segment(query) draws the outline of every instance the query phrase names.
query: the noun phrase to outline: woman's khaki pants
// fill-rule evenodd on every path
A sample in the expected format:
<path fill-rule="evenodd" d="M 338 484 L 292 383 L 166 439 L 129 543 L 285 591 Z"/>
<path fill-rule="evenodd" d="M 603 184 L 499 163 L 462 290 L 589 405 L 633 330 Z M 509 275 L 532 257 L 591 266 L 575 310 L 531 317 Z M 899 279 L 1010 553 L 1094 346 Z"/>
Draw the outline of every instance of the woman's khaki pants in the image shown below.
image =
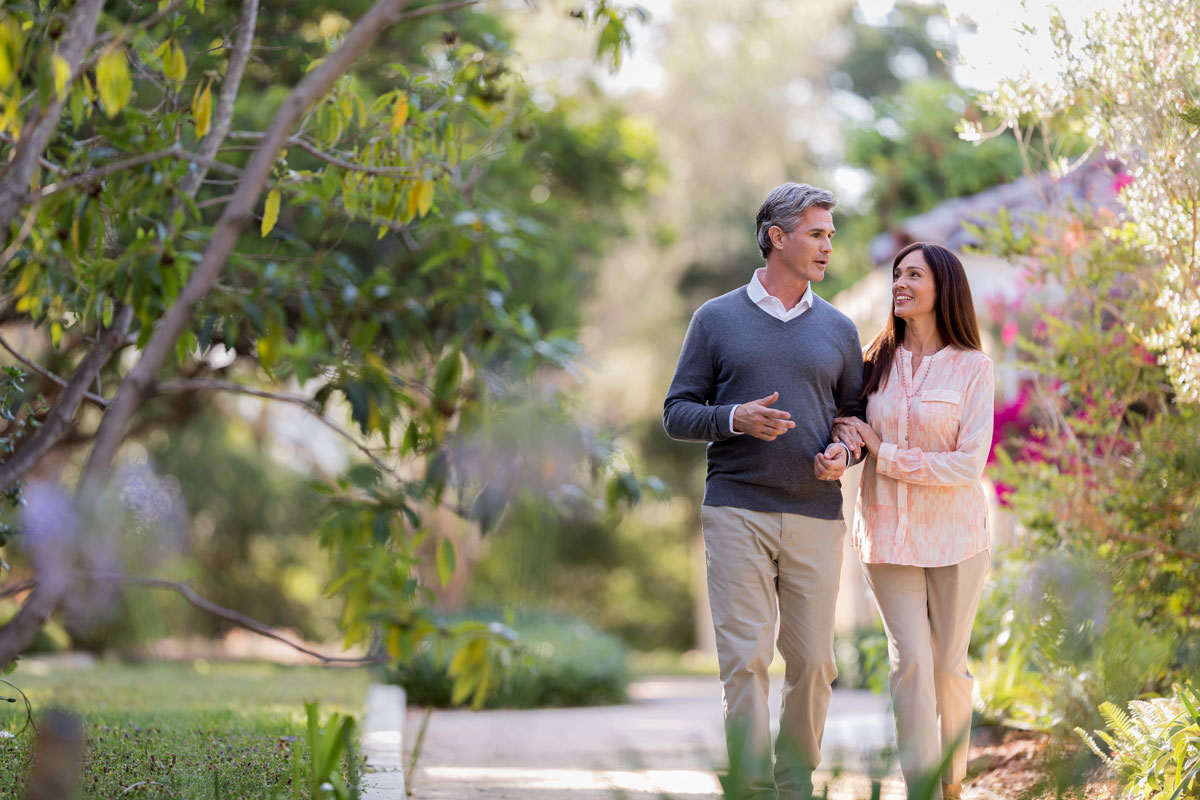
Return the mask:
<path fill-rule="evenodd" d="M 932 568 L 885 564 L 864 564 L 866 578 L 880 610 L 889 643 L 889 682 L 894 710 L 902 771 L 910 793 L 922 776 L 935 771 L 942 762 L 944 753 L 951 753 L 942 775 L 941 784 L 957 786 L 965 778 L 972 711 L 973 678 L 967 666 L 967 651 L 984 581 L 990 565 L 990 556 L 986 550 L 958 564 Z M 934 800 L 943 796 L 935 785 Z"/>
<path fill-rule="evenodd" d="M 713 618 L 722 686 L 732 776 L 738 781 L 737 796 L 806 800 L 812 793 L 811 774 L 819 762 L 821 741 L 833 681 L 837 675 L 833 653 L 834 615 L 846 527 L 842 520 L 824 520 L 793 514 L 706 506 L 702 507 L 702 527 L 705 540 L 709 599 Z M 773 658 L 777 613 L 779 621 L 777 647 L 785 662 L 780 728 L 772 766 L 767 697 L 768 667 Z"/>

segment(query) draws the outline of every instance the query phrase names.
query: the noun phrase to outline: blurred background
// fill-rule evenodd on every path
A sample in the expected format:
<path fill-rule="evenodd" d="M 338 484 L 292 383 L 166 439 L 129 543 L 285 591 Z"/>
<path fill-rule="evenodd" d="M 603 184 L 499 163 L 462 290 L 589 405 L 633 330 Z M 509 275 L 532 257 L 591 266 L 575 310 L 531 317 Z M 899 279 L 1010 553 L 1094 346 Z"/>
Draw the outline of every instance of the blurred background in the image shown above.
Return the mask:
<path fill-rule="evenodd" d="M 668 440 L 661 427 L 662 403 L 690 315 L 704 300 L 745 284 L 761 261 L 754 241 L 753 216 L 769 190 L 787 180 L 830 187 L 839 199 L 834 257 L 817 293 L 851 316 L 866 343 L 888 313 L 891 256 L 917 239 L 945 243 L 963 256 L 988 352 L 997 364 L 996 447 L 986 478 L 992 508 L 993 572 L 973 641 L 981 721 L 1062 734 L 1104 724 L 1097 707 L 1163 691 L 1191 675 L 1200 642 L 1197 493 L 1200 453 L 1192 411 L 1168 348 L 1154 346 L 1168 266 L 1187 259 L 1155 248 L 1148 213 L 1187 194 L 1138 195 L 1158 185 L 1138 161 L 1155 142 L 1195 159 L 1195 126 L 1162 136 L 1148 120 L 1195 112 L 1196 86 L 1155 72 L 1111 41 L 1073 52 L 1069 33 L 1117 2 L 1066 4 L 1056 13 L 1040 4 L 887 0 L 648 0 L 626 26 L 631 48 L 597 56 L 596 31 L 567 23 L 569 8 L 509 0 L 472 13 L 453 30 L 432 26 L 410 34 L 416 43 L 486 42 L 521 81 L 522 115 L 477 184 L 505 213 L 453 216 L 460 228 L 495 231 L 513 327 L 529 331 L 540 361 L 455 456 L 502 476 L 509 463 L 533 472 L 493 510 L 433 503 L 422 507 L 430 534 L 415 547 L 411 573 L 422 577 L 437 624 L 480 618 L 510 626 L 533 643 L 486 702 L 492 705 L 559 705 L 621 701 L 631 673 L 716 673 L 698 518 L 704 479 L 704 447 Z M 312 643 L 337 643 L 368 614 L 329 584 L 345 572 L 347 550 L 331 547 L 320 484 L 369 489 L 378 476 L 353 477 L 361 452 L 301 408 L 250 396 L 186 394 L 155 400 L 135 426 L 123 461 L 144 471 L 156 511 L 143 534 L 116 546 L 125 568 L 188 581 L 198 594 Z M 250 655 L 284 658 L 172 595 L 118 593 L 110 603 L 69 603 L 35 643 L 38 650 L 80 649 L 130 658 Z M 336 287 L 351 309 L 384 281 L 364 264 L 397 264 L 399 293 L 429 304 L 432 329 L 461 324 L 472 308 L 439 306 L 450 273 L 467 293 L 474 274 L 455 273 L 459 241 L 430 236 L 435 246 L 423 255 L 361 225 L 344 239 L 346 284 Z M 887 648 L 854 554 L 847 551 L 838 610 L 839 686 L 883 689 Z M 427 647 L 392 674 L 418 703 L 450 703 L 452 678 L 436 648 Z M 366 378 L 338 388 L 329 417 L 366 432 L 376 395 Z M 65 440 L 34 477 L 77 475 L 87 437 Z M 3 331 L 18 350 L 54 358 L 46 332 L 9 317 Z M 1146 110 L 1095 76 L 1103 74 L 1150 97 L 1163 85 L 1174 110 Z M 308 3 L 312 25 L 338 30 L 349 22 L 337 12 Z M 1121 20 L 1150 15 L 1167 29 L 1171 4 L 1144 2 Z M 303 232 L 319 214 L 292 210 L 280 228 Z M 267 382 L 258 366 L 232 362 L 229 373 Z M 849 524 L 860 466 L 843 483 Z M 613 476 L 599 498 L 590 493 L 601 463 Z M 275 20 L 292 38 L 318 37 L 299 23 Z M 306 340 L 290 334 L 291 355 L 298 360 Z M 409 331 L 401 322 L 384 333 L 400 342 Z M 359 634 L 359 653 L 379 643 Z M 299 70 L 290 62 L 267 82 Z"/>

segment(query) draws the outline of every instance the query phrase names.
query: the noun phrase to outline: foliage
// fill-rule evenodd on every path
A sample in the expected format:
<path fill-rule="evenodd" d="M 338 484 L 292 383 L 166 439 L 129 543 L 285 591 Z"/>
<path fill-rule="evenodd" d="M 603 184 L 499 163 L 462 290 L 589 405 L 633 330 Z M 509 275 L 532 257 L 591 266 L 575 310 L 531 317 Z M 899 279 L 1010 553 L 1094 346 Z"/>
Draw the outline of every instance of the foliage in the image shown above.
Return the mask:
<path fill-rule="evenodd" d="M 316 701 L 305 702 L 306 725 L 307 764 L 306 766 L 298 749 L 292 754 L 291 800 L 355 800 L 359 797 L 358 772 L 354 754 L 355 721 L 352 716 L 343 716 L 334 712 L 322 727 Z M 343 769 L 350 773 L 343 778 Z"/>
<path fill-rule="evenodd" d="M 1170 682 L 1193 664 L 1197 633 L 1190 610 L 1200 578 L 1196 510 L 1200 501 L 1193 479 L 1200 455 L 1191 406 L 1176 404 L 1165 370 L 1151 359 L 1135 334 L 1154 313 L 1154 263 L 1107 211 L 1043 220 L 1017 232 L 1006 219 L 983 233 L 992 250 L 1023 260 L 1032 289 L 1025 305 L 1010 311 L 1029 336 L 1017 339 L 1024 378 L 1021 432 L 999 441 L 992 475 L 1005 491 L 1005 501 L 1023 524 L 1022 541 L 1009 555 L 1024 574 L 985 602 L 978 649 L 985 663 L 980 684 L 988 716 L 1026 727 L 1056 731 L 1091 718 L 1102 699 L 1125 701 Z M 1036 297 L 1050 298 L 1051 308 L 1034 304 Z"/>
<path fill-rule="evenodd" d="M 1081 32 L 1071 31 L 1061 16 L 1053 16 L 1050 29 L 1058 59 L 1058 69 L 1049 75 L 1026 75 L 1004 82 L 982 101 L 984 108 L 1002 117 L 1004 128 L 1038 127 L 1067 116 L 1099 147 L 1127 164 L 1131 180 L 1121 188 L 1131 237 L 1159 261 L 1154 296 L 1160 315 L 1139 322 L 1137 332 L 1165 366 L 1182 403 L 1200 402 L 1200 331 L 1194 323 L 1200 315 L 1197 247 L 1200 240 L 1200 217 L 1196 216 L 1200 186 L 1197 111 L 1200 106 L 1200 3 L 1159 0 L 1134 0 L 1113 11 L 1096 14 Z M 1066 170 L 1065 159 L 1053 152 L 1058 139 L 1050 136 L 1048 166 Z M 984 133 L 978 124 L 967 122 L 963 134 L 976 139 Z"/>
<path fill-rule="evenodd" d="M 831 81 L 837 83 L 848 81 L 847 89 L 870 101 L 900 95 L 909 80 L 927 77 L 946 82 L 951 78 L 950 67 L 956 57 L 956 47 L 945 9 L 936 4 L 903 1 L 896 3 L 884 24 L 871 24 L 855 19 L 860 9 L 848 5 L 843 23 L 852 41 L 831 77 Z"/>
<path fill-rule="evenodd" d="M 18 367 L 5 366 L 0 371 L 0 419 L 4 419 L 5 427 L 0 436 L 0 453 L 6 457 L 10 455 L 21 440 L 39 427 L 39 416 L 45 413 L 46 405 L 43 397 L 29 398 L 26 383 L 26 373 Z M 0 501 L 0 548 L 4 548 L 15 532 L 10 516 L 20 507 L 20 483 L 4 488 Z M 7 564 L 0 558 L 0 567 L 7 569 Z"/>
<path fill-rule="evenodd" d="M 596 631 L 580 620 L 542 613 L 522 613 L 511 623 L 520 636 L 511 654 L 497 664 L 498 675 L 496 688 L 483 705 L 489 708 L 530 708 L 597 705 L 623 702 L 629 677 L 624 646 L 611 636 Z M 415 705 L 444 706 L 453 703 L 453 676 L 446 657 L 435 647 L 427 647 L 420 652 L 410 667 L 395 678 L 406 690 L 409 702 Z"/>
<path fill-rule="evenodd" d="M 312 519 L 323 510 L 317 495 L 309 489 L 306 463 L 283 464 L 278 457 L 261 449 L 274 429 L 287 418 L 277 413 L 269 419 L 250 420 L 229 409 L 207 407 L 183 423 L 148 435 L 145 448 L 154 467 L 178 480 L 190 523 L 177 551 L 155 570 L 177 572 L 203 597 L 276 627 L 293 628 L 309 641 L 329 640 L 335 636 L 331 623 L 338 613 L 338 603 L 321 598 L 321 589 L 328 584 L 333 568 L 312 532 Z M 165 596 L 157 606 L 157 621 L 143 634 L 214 635 L 223 631 L 224 623 Z"/>
<path fill-rule="evenodd" d="M 473 605 L 547 609 L 580 618 L 637 649 L 671 648 L 684 651 L 693 645 L 694 625 L 691 616 L 680 611 L 690 607 L 693 563 L 688 541 L 674 529 L 649 525 L 635 518 L 596 514 L 585 497 L 565 492 L 547 498 L 529 491 L 516 498 L 496 534 L 488 540 L 474 570 L 467 596 Z M 647 491 L 664 491 L 656 480 Z"/>
<path fill-rule="evenodd" d="M 838 674 L 834 685 L 841 688 L 854 689 L 867 689 L 880 695 L 888 690 L 888 648 L 887 637 L 880 623 L 874 626 L 860 628 L 847 635 L 835 637 L 834 651 Z"/>
<path fill-rule="evenodd" d="M 6 6 L 0 24 L 11 49 L 0 78 L 9 141 L 42 122 L 23 111 L 18 98 L 38 95 L 41 110 L 64 98 L 68 112 L 54 125 L 33 180 L 35 195 L 2 221 L 11 233 L 0 278 L 8 295 L 4 319 L 36 326 L 51 344 L 41 356 L 93 384 L 84 358 L 102 325 L 121 324 L 123 307 L 132 309 L 131 340 L 140 348 L 135 366 L 118 357 L 98 372 L 96 386 L 116 387 L 83 437 L 96 436 L 82 482 L 101 482 L 136 409 L 133 431 L 171 428 L 201 394 L 252 391 L 303 407 L 351 440 L 365 460 L 321 486 L 321 531 L 337 572 L 347 644 L 381 645 L 395 660 L 409 657 L 423 638 L 441 633 L 429 620 L 427 589 L 413 577 L 423 543 L 435 542 L 442 574 L 456 562 L 453 547 L 425 524 L 431 511 L 445 505 L 490 527 L 538 459 L 507 453 L 500 483 L 460 454 L 486 435 L 492 417 L 524 395 L 554 394 L 539 387 L 547 373 L 570 367 L 579 349 L 572 339 L 588 261 L 622 230 L 621 209 L 641 194 L 652 146 L 605 107 L 589 123 L 577 123 L 570 102 L 545 112 L 534 105 L 518 74 L 508 32 L 488 13 L 417 6 L 357 65 L 339 76 L 329 72 L 364 29 L 318 4 L 263 10 L 255 30 L 227 28 L 248 4 L 174 3 L 148 16 L 141 6 L 118 6 L 101 13 L 98 38 L 86 41 L 80 69 L 63 72 L 54 51 L 64 20 L 53 6 Z M 600 52 L 615 56 L 629 43 L 622 26 L 632 10 L 601 0 L 586 5 L 582 16 L 601 27 Z M 587 460 L 579 486 L 615 485 L 608 508 L 632 501 L 639 481 L 603 457 Z M 274 127 L 303 110 L 279 152 L 268 149 Z M 235 70 L 251 34 L 272 53 Z M 76 411 L 63 392 L 51 414 L 69 423 Z M 331 88 L 309 98 L 311 82 L 327 74 Z M 504 644 L 484 634 L 463 646 Z M 355 14 L 368 6 L 356 1 L 338 8 Z M 354 431 L 337 423 L 344 411 Z"/>
<path fill-rule="evenodd" d="M 302 767 L 308 764 L 305 717 L 300 713 L 306 700 L 319 697 L 323 705 L 347 713 L 361 714 L 368 674 L 362 670 L 340 670 L 332 681 L 329 669 L 280 667 L 266 664 L 211 664 L 200 662 L 184 664 L 98 665 L 87 669 L 55 668 L 46 673 L 24 668 L 20 683 L 38 710 L 52 702 L 81 713 L 87 737 L 82 797 L 86 800 L 115 797 L 135 783 L 149 781 L 125 796 L 194 798 L 227 797 L 268 797 L 278 789 L 290 796 L 293 751 L 300 754 Z M 34 737 L 32 731 L 13 738 L 0 738 L 0 799 L 19 799 Z M 13 706 L 2 704 L 0 729 L 16 731 L 21 723 Z"/>
<path fill-rule="evenodd" d="M 1100 710 L 1111 733 L 1097 729 L 1094 737 L 1077 727 L 1076 732 L 1113 772 L 1126 781 L 1125 797 L 1147 800 L 1171 800 L 1196 797 L 1195 787 L 1200 770 L 1200 696 L 1190 684 L 1181 686 L 1176 684 L 1170 697 L 1130 701 L 1127 712 L 1109 701 L 1101 705 Z"/>
<path fill-rule="evenodd" d="M 877 98 L 872 102 L 873 118 L 850 131 L 846 156 L 847 163 L 868 171 L 874 182 L 868 197 L 877 227 L 871 233 L 887 230 L 906 218 L 930 209 L 950 198 L 971 195 L 1019 177 L 1024 166 L 1018 144 L 1010 138 L 999 139 L 980 149 L 962 140 L 954 133 L 956 122 L 965 114 L 977 120 L 982 114 L 970 104 L 970 93 L 947 80 L 931 78 L 907 82 L 893 95 Z"/>

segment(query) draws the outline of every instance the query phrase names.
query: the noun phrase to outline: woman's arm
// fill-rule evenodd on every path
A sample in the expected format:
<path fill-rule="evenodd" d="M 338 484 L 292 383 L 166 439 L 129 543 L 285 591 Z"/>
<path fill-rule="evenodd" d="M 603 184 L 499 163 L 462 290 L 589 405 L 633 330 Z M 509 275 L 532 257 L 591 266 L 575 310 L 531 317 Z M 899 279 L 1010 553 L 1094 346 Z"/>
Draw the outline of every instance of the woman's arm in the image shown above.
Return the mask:
<path fill-rule="evenodd" d="M 978 480 L 982 476 L 991 449 L 993 429 L 994 383 L 993 367 L 989 358 L 980 362 L 968 386 L 962 405 L 959 431 L 955 449 L 948 452 L 927 452 L 919 448 L 899 448 L 895 443 L 881 443 L 878 448 L 877 473 L 912 484 L 943 486 L 968 484 Z"/>

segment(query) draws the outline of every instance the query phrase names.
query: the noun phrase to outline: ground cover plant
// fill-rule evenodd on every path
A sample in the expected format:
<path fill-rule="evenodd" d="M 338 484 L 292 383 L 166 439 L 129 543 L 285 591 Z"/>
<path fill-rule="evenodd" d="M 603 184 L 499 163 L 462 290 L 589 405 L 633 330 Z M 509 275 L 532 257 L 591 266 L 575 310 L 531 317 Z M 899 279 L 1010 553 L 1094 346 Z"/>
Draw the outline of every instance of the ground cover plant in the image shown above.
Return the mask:
<path fill-rule="evenodd" d="M 323 725 L 335 712 L 361 719 L 367 681 L 365 670 L 286 667 L 257 663 L 215 663 L 197 662 L 135 665 L 104 664 L 84 669 L 51 669 L 40 675 L 27 667 L 10 677 L 30 699 L 36 715 L 52 703 L 80 714 L 87 739 L 81 797 L 85 800 L 116 797 L 198 798 L 291 796 L 292 758 L 298 748 L 307 767 L 305 701 L 318 700 Z M 0 703 L 0 730 L 14 734 L 0 737 L 0 800 L 21 799 L 34 738 L 32 732 L 18 733 L 24 723 L 23 703 Z M 18 696 L 9 687 L 2 687 L 6 696 Z"/>

